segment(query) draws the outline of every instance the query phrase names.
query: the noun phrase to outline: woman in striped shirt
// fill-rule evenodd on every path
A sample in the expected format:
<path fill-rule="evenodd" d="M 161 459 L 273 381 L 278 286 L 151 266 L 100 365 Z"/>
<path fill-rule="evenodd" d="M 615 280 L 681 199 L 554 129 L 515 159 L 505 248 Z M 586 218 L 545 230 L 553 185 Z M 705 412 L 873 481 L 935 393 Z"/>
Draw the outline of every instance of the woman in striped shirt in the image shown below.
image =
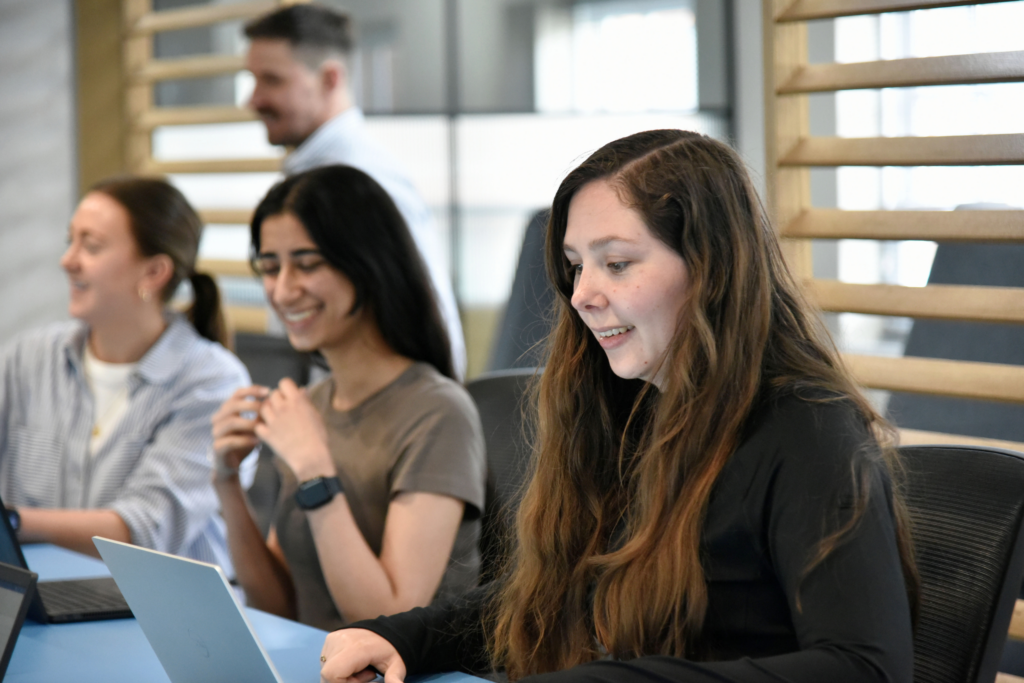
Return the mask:
<path fill-rule="evenodd" d="M 26 332 L 0 349 L 0 495 L 20 522 L 19 537 L 26 542 L 49 542 L 96 556 L 91 537 L 97 535 L 230 566 L 223 525 L 209 480 L 210 416 L 235 389 L 250 382 L 243 364 L 222 345 L 224 330 L 216 285 L 210 277 L 194 272 L 202 222 L 182 194 L 162 179 L 123 178 L 100 182 L 84 196 L 69 224 L 68 247 L 61 261 L 70 285 L 69 321 Z M 186 316 L 172 311 L 167 304 L 185 278 L 191 282 L 195 302 Z"/>

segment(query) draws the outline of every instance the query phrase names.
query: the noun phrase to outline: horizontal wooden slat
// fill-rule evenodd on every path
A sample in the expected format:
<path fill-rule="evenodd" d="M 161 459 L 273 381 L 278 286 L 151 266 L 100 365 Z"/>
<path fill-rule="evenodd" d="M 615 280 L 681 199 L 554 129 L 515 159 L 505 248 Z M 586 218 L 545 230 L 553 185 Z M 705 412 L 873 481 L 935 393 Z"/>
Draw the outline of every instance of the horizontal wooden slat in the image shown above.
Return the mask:
<path fill-rule="evenodd" d="M 853 138 L 823 137 L 805 138 L 779 160 L 781 166 L 923 166 L 1024 164 L 1024 134 L 1001 134 L 961 136 Z"/>
<path fill-rule="evenodd" d="M 197 271 L 216 276 L 254 277 L 253 271 L 248 261 L 225 260 L 215 259 L 200 259 L 196 266 Z"/>
<path fill-rule="evenodd" d="M 203 209 L 198 212 L 204 224 L 250 224 L 253 211 L 246 209 Z"/>
<path fill-rule="evenodd" d="M 781 236 L 794 238 L 904 240 L 930 240 L 942 242 L 1024 242 L 1024 210 L 946 211 L 847 211 L 831 209 L 813 209 L 805 211 L 781 230 Z"/>
<path fill-rule="evenodd" d="M 206 160 L 178 161 L 151 161 L 146 165 L 145 170 L 148 174 L 203 173 L 237 173 L 276 172 L 280 170 L 281 158 L 255 158 L 248 159 Z"/>
<path fill-rule="evenodd" d="M 775 17 L 778 22 L 798 21 L 902 11 L 1003 2 L 1007 0 L 806 0 L 795 0 L 792 4 Z"/>
<path fill-rule="evenodd" d="M 994 439 L 961 435 L 957 435 L 910 429 L 900 429 L 900 445 L 971 445 L 998 448 L 1024 453 L 1024 443 Z"/>
<path fill-rule="evenodd" d="M 147 110 L 133 124 L 138 129 L 146 131 L 161 126 L 232 123 L 256 120 L 255 113 L 245 108 L 229 106 L 222 107 L 195 107 L 155 108 Z"/>
<path fill-rule="evenodd" d="M 131 74 L 131 78 L 135 84 L 146 84 L 159 81 L 207 77 L 238 72 L 245 68 L 244 57 L 240 55 L 204 55 L 177 59 L 150 60 L 140 69 Z"/>
<path fill-rule="evenodd" d="M 1005 365 L 1001 364 L 942 360 L 913 357 L 892 358 L 849 354 L 844 354 L 844 359 L 859 384 L 876 389 L 1016 403 L 1024 403 L 1024 366 Z"/>
<path fill-rule="evenodd" d="M 916 318 L 958 320 L 977 322 L 1024 323 L 1024 288 L 939 285 L 930 285 L 926 287 L 910 287 L 882 284 L 855 284 L 820 279 L 807 281 L 808 291 L 821 310 L 837 312 L 850 312 L 879 315 L 904 316 Z"/>
<path fill-rule="evenodd" d="M 1008 635 L 1010 639 L 1020 641 L 1024 640 L 1024 600 L 1017 600 L 1015 604 Z"/>
<path fill-rule="evenodd" d="M 789 81 L 777 88 L 777 94 L 789 94 L 844 90 L 1007 82 L 1024 81 L 1024 51 L 1004 52 L 905 59 L 841 64 L 812 64 L 800 68 Z"/>
<path fill-rule="evenodd" d="M 251 18 L 270 11 L 280 4 L 274 0 L 250 0 L 250 1 L 227 4 L 218 4 L 149 13 L 141 17 L 130 30 L 134 37 L 149 35 L 157 32 L 177 30 L 208 25 L 224 21 Z"/>
<path fill-rule="evenodd" d="M 245 306 L 226 306 L 225 313 L 229 328 L 236 332 L 242 332 L 262 334 L 266 333 L 269 313 L 265 307 Z"/>

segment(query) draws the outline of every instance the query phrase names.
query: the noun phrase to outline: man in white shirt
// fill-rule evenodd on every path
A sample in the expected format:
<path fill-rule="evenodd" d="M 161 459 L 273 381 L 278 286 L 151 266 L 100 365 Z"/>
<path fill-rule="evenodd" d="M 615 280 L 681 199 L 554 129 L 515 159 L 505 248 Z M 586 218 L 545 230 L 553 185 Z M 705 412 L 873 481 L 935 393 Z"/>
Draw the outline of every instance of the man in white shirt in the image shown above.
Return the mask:
<path fill-rule="evenodd" d="M 445 267 L 444 251 L 430 211 L 398 164 L 366 134 L 363 113 L 355 105 L 350 92 L 347 65 L 352 46 L 351 27 L 347 16 L 327 8 L 310 4 L 299 4 L 285 7 L 256 19 L 245 26 L 245 34 L 251 40 L 245 66 L 255 76 L 255 87 L 249 104 L 266 126 L 269 143 L 294 148 L 285 159 L 283 169 L 288 175 L 330 164 L 346 164 L 360 169 L 372 177 L 390 194 L 406 221 L 430 274 L 449 333 L 455 368 L 460 377 L 465 376 L 466 352 L 460 319 L 449 275 Z"/>

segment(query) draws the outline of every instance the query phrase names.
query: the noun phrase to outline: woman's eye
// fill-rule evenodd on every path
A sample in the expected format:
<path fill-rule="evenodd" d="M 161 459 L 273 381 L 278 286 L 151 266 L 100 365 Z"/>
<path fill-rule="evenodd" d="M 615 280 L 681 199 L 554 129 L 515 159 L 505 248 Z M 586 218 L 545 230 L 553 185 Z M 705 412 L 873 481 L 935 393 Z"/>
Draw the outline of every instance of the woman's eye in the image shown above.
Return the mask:
<path fill-rule="evenodd" d="M 630 262 L 622 261 L 620 262 L 614 262 L 609 264 L 608 267 L 611 271 L 615 273 L 619 273 L 623 271 L 628 267 L 629 263 Z"/>
<path fill-rule="evenodd" d="M 257 274 L 261 276 L 275 276 L 279 273 L 280 265 L 277 261 L 268 259 L 266 260 L 258 259 L 254 264 Z"/>
<path fill-rule="evenodd" d="M 313 272 L 314 271 L 324 264 L 324 260 L 320 259 L 312 261 L 300 261 L 295 264 L 297 269 L 305 273 Z"/>

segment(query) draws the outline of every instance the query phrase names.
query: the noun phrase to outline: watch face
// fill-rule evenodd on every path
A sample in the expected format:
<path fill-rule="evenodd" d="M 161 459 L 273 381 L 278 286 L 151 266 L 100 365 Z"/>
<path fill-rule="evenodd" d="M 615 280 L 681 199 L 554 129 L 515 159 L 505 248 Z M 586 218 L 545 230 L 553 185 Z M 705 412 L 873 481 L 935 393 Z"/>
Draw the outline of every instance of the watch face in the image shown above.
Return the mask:
<path fill-rule="evenodd" d="M 295 494 L 294 498 L 298 507 L 304 510 L 316 509 L 331 501 L 335 495 L 341 492 L 340 481 L 335 477 L 318 477 L 311 480 L 301 483 Z"/>

